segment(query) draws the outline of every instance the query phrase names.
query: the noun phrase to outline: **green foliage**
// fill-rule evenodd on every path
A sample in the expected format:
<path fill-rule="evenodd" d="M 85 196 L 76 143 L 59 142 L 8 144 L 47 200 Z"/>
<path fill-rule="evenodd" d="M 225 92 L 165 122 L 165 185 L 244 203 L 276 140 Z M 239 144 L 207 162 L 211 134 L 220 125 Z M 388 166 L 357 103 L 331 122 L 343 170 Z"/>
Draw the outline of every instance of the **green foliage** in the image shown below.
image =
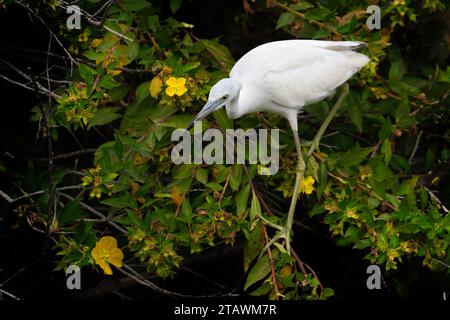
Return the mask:
<path fill-rule="evenodd" d="M 197 39 L 192 25 L 165 17 L 160 9 L 148 1 L 123 1 L 112 6 L 108 14 L 107 29 L 91 25 L 71 41 L 71 52 L 81 57 L 72 84 L 60 88 L 51 121 L 57 127 L 77 132 L 114 124 L 114 138 L 98 147 L 93 165 L 84 171 L 83 186 L 88 194 L 66 203 L 59 213 L 57 231 L 75 231 L 59 237 L 57 247 L 61 256 L 57 270 L 74 263 L 83 266 L 95 263 L 90 256 L 97 238 L 106 229 L 104 221 L 84 222 L 87 212 L 79 207 L 81 201 L 89 200 L 101 206 L 109 220 L 126 229 L 127 235 L 117 233 L 129 259 L 136 258 L 149 271 L 162 278 L 173 276 L 185 257 L 221 243 L 233 245 L 238 234 L 245 234 L 243 269 L 248 273 L 244 289 L 251 295 L 290 299 L 326 299 L 334 294 L 332 289 L 323 287 L 313 271 L 291 255 L 277 242 L 259 258 L 262 249 L 269 241 L 267 221 L 278 222 L 283 219 L 272 215 L 260 201 L 252 183 L 258 179 L 266 189 L 277 191 L 285 197 L 291 197 L 294 183 L 296 154 L 289 131 L 281 134 L 281 170 L 277 175 L 261 178 L 256 175 L 257 165 L 173 165 L 170 155 L 173 145 L 170 138 L 173 129 L 184 127 L 205 102 L 210 87 L 218 80 L 226 76 L 234 62 L 228 49 L 216 39 Z M 412 1 L 382 1 L 383 28 L 371 31 L 365 27 L 367 1 L 280 3 L 272 0 L 273 7 L 266 7 L 264 0 L 253 4 L 255 10 L 269 11 L 278 17 L 273 26 L 294 37 L 341 40 L 360 40 L 369 43 L 367 52 L 372 61 L 351 81 L 351 91 L 332 126 L 336 133 L 325 138 L 320 152 L 314 152 L 307 160 L 306 176 L 314 177 L 314 193 L 300 195 L 311 219 L 325 223 L 339 245 L 363 251 L 369 261 L 391 270 L 412 257 L 421 257 L 424 266 L 433 269 L 444 268 L 438 261 L 448 259 L 450 239 L 450 216 L 432 194 L 429 188 L 423 178 L 432 167 L 448 160 L 450 131 L 445 132 L 447 148 L 435 144 L 425 151 L 415 146 L 421 132 L 432 125 L 441 126 L 448 117 L 448 88 L 450 81 L 450 68 L 443 65 L 450 46 L 429 49 L 443 51 L 432 59 L 411 55 L 395 42 L 395 33 L 420 22 L 428 13 L 438 13 L 446 8 L 440 0 L 426 0 L 423 8 Z M 301 138 L 310 139 L 331 107 L 333 101 L 326 100 L 306 108 L 313 118 L 300 124 Z M 204 121 L 204 127 L 243 128 L 263 126 L 257 115 L 249 115 L 232 123 L 222 111 Z M 187 3 L 180 0 L 170 0 L 170 9 L 174 13 Z M 279 118 L 269 115 L 270 126 L 286 126 Z M 36 120 L 41 112 L 36 108 Z M 38 209 L 44 217 L 46 210 Z M 116 233 L 117 227 L 108 231 Z"/>

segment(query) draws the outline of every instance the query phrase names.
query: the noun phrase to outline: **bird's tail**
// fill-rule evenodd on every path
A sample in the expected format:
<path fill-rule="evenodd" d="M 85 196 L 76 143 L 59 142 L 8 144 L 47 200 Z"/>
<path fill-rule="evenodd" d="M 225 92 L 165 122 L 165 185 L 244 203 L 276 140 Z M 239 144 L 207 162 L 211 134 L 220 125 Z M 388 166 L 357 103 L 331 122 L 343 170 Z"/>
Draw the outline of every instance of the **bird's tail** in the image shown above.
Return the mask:
<path fill-rule="evenodd" d="M 337 51 L 357 51 L 363 48 L 367 47 L 367 43 L 358 41 L 335 41 L 332 45 L 327 47 L 327 49 Z"/>

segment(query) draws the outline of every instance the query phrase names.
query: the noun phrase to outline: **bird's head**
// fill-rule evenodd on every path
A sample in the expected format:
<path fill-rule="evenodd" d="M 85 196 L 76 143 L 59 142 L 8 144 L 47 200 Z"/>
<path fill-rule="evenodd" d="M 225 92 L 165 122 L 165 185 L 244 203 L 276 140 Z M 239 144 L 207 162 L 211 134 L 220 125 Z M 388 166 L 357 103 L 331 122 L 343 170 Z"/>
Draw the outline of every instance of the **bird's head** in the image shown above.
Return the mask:
<path fill-rule="evenodd" d="M 188 131 L 193 125 L 195 121 L 200 121 L 208 115 L 216 110 L 220 109 L 225 106 L 228 106 L 239 94 L 241 88 L 241 84 L 229 78 L 226 78 L 219 81 L 211 88 L 207 102 L 200 112 L 196 115 L 191 123 L 187 128 Z"/>

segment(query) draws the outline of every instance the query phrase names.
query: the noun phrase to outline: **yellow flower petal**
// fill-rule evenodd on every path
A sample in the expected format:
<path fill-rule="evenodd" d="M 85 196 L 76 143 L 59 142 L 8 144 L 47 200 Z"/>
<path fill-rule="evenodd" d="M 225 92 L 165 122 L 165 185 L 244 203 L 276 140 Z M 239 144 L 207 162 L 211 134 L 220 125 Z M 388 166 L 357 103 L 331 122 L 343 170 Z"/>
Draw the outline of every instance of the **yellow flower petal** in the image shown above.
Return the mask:
<path fill-rule="evenodd" d="M 149 89 L 150 93 L 153 98 L 156 98 L 161 91 L 162 89 L 162 81 L 160 77 L 158 75 L 151 80 Z"/>
<path fill-rule="evenodd" d="M 91 46 L 94 48 L 100 45 L 103 41 L 103 39 L 95 39 L 91 41 Z"/>
<path fill-rule="evenodd" d="M 114 248 L 110 253 L 108 260 L 108 262 L 119 268 L 121 268 L 123 264 L 122 262 L 124 257 L 123 253 L 122 252 L 119 248 Z"/>
<path fill-rule="evenodd" d="M 302 180 L 300 188 L 300 193 L 302 192 L 309 195 L 310 194 L 313 192 L 314 188 L 313 186 L 315 181 L 313 177 L 311 176 L 307 176 Z"/>
<path fill-rule="evenodd" d="M 98 243 L 98 245 L 101 249 L 110 250 L 117 248 L 117 241 L 114 237 L 108 236 L 103 236 Z"/>
<path fill-rule="evenodd" d="M 167 95 L 171 97 L 174 96 L 175 92 L 176 94 L 176 89 L 173 87 L 167 87 L 165 91 Z"/>
<path fill-rule="evenodd" d="M 177 85 L 177 79 L 174 77 L 170 77 L 168 78 L 170 79 L 166 80 L 166 84 L 171 87 L 176 87 Z"/>
<path fill-rule="evenodd" d="M 106 261 L 102 261 L 99 263 L 98 264 L 103 270 L 106 275 L 112 275 L 113 273 L 111 268 L 107 262 Z"/>
<path fill-rule="evenodd" d="M 186 83 L 186 79 L 184 78 L 178 78 L 176 81 L 176 86 L 179 88 L 184 87 Z"/>
<path fill-rule="evenodd" d="M 122 71 L 120 70 L 108 70 L 107 73 L 112 75 L 115 76 L 119 75 Z"/>
<path fill-rule="evenodd" d="M 91 254 L 94 259 L 96 263 L 97 264 L 98 264 L 102 261 L 100 253 L 100 249 L 97 245 L 92 251 Z"/>
<path fill-rule="evenodd" d="M 184 87 L 182 88 L 176 89 L 176 95 L 181 96 L 187 92 L 187 91 L 186 87 Z"/>

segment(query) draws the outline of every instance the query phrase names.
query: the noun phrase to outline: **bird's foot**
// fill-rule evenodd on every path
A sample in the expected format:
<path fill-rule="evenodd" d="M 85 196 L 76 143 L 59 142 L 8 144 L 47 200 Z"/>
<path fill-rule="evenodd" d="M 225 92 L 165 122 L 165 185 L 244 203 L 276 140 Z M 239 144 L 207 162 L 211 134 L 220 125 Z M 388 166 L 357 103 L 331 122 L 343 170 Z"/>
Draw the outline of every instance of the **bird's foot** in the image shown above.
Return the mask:
<path fill-rule="evenodd" d="M 261 251 L 259 258 L 260 258 L 269 250 L 272 245 L 279 244 L 277 245 L 276 245 L 278 249 L 282 251 L 286 250 L 285 254 L 286 253 L 290 255 L 290 238 L 291 230 L 292 229 L 287 226 L 282 227 L 278 226 L 281 229 L 277 229 L 279 230 L 264 247 Z M 285 248 L 277 242 L 281 239 L 285 240 Z"/>

